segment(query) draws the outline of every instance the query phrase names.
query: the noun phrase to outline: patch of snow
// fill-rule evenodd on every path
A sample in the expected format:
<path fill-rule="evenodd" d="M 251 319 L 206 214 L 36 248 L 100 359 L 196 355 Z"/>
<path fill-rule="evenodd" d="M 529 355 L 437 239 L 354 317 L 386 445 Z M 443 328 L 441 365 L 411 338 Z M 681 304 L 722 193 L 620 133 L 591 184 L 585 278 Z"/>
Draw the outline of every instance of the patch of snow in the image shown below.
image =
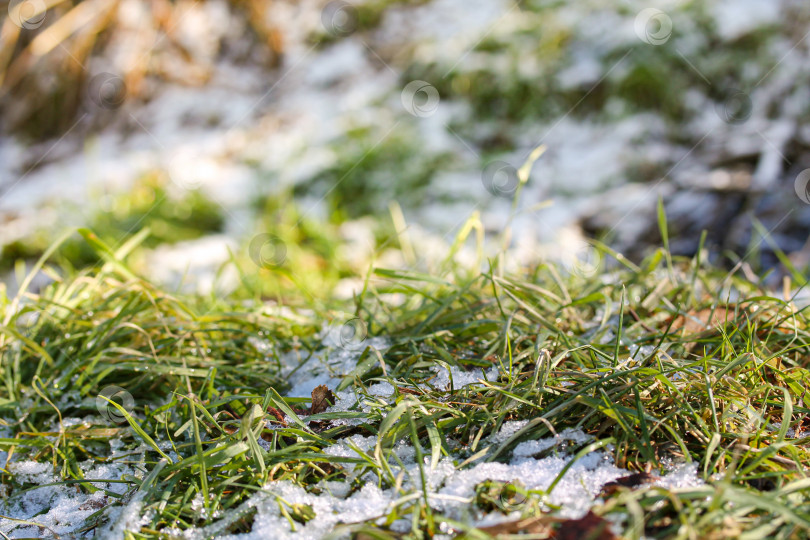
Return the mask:
<path fill-rule="evenodd" d="M 479 41 L 482 33 L 488 33 L 500 25 L 507 26 L 521 14 L 507 0 L 434 0 L 419 6 L 394 6 L 385 12 L 382 23 L 375 33 L 375 37 L 393 45 L 403 45 L 414 42 L 421 43 L 425 53 L 438 53 L 442 57 L 456 61 Z"/>
<path fill-rule="evenodd" d="M 567 442 L 571 442 L 575 446 L 581 445 L 593 441 L 592 437 L 579 430 L 568 428 L 561 432 L 555 437 L 537 440 L 524 441 L 515 446 L 512 455 L 515 457 L 529 457 L 534 456 L 544 451 Z"/>
<path fill-rule="evenodd" d="M 262 493 L 253 496 L 246 504 L 257 509 L 252 532 L 224 537 L 243 540 L 271 536 L 281 539 L 309 540 L 323 537 L 340 525 L 378 519 L 379 525 L 404 493 L 392 488 L 380 489 L 375 473 L 367 472 L 363 477 L 363 487 L 351 495 L 349 482 L 330 482 L 319 484 L 323 491 L 318 496 L 286 481 L 270 482 Z M 404 471 L 392 457 L 388 461 L 395 475 L 402 475 L 402 488 L 406 493 L 421 494 L 422 472 L 427 480 L 430 506 L 454 519 L 469 525 L 494 524 L 507 518 L 498 512 L 486 514 L 471 507 L 477 485 L 489 479 L 505 483 L 519 481 L 528 489 L 546 491 L 573 457 L 569 455 L 557 455 L 540 459 L 515 454 L 509 463 L 482 463 L 460 470 L 451 458 L 444 458 L 432 469 L 427 460 L 422 469 L 414 462 L 415 454 L 410 444 L 400 440 L 393 450 L 405 466 Z M 546 504 L 561 506 L 560 516 L 573 518 L 580 517 L 596 504 L 599 492 L 604 484 L 631 473 L 615 466 L 607 454 L 596 450 L 575 462 L 546 497 Z M 671 489 L 686 488 L 703 484 L 697 477 L 697 466 L 693 464 L 677 468 L 656 481 L 656 485 Z M 352 445 L 365 452 L 372 451 L 377 442 L 376 437 L 355 435 L 326 448 L 325 453 L 335 456 L 358 457 Z M 305 524 L 296 523 L 294 530 L 280 509 L 282 504 L 288 511 L 295 505 L 309 505 L 316 516 Z M 564 430 L 559 437 L 533 441 L 537 446 L 552 447 L 562 439 L 584 442 L 592 439 L 581 431 Z M 216 523 L 203 529 L 189 531 L 184 535 L 191 540 L 208 536 L 219 527 Z M 522 421 L 506 424 L 498 434 L 502 437 L 519 429 Z M 405 520 L 395 526 L 402 532 L 407 532 L 409 523 Z M 353 464 L 346 464 L 347 471 L 355 471 Z"/>
<path fill-rule="evenodd" d="M 777 23 L 780 18 L 781 2 L 774 0 L 719 0 L 712 3 L 710 11 L 713 15 L 718 32 L 723 39 L 730 41 L 737 39 L 754 30 L 765 25 Z"/>
<path fill-rule="evenodd" d="M 292 386 L 286 395 L 290 397 L 309 397 L 316 386 L 325 385 L 334 390 L 340 383 L 344 377 L 357 367 L 357 363 L 364 350 L 368 347 L 383 351 L 390 346 L 390 341 L 383 337 L 364 337 L 359 333 L 357 338 L 341 340 L 340 331 L 341 325 L 333 324 L 325 326 L 322 335 L 324 349 L 315 353 L 312 357 L 304 360 L 292 355 L 283 358 L 284 368 L 284 375 Z M 345 316 L 337 321 L 353 320 L 356 318 Z M 299 364 L 303 361 L 304 365 Z"/>
<path fill-rule="evenodd" d="M 85 525 L 85 519 L 102 509 L 110 519 L 116 519 L 122 512 L 120 507 L 110 506 L 115 501 L 101 490 L 84 495 L 71 485 L 57 483 L 62 479 L 55 472 L 51 463 L 42 463 L 31 461 L 13 461 L 7 466 L 15 482 L 28 488 L 17 495 L 14 490 L 0 502 L 0 514 L 18 520 L 34 522 L 37 526 L 28 525 L 0 517 L 0 532 L 9 537 L 32 537 L 55 533 L 63 536 L 73 534 Z M 89 460 L 80 464 L 85 478 L 89 480 L 119 480 L 125 475 L 141 475 L 134 467 L 116 462 L 98 463 Z M 132 486 L 124 483 L 93 482 L 93 486 L 123 495 Z M 133 514 L 137 520 L 141 519 L 139 507 Z M 124 537 L 122 528 L 119 537 Z"/>
<path fill-rule="evenodd" d="M 383 514 L 392 502 L 390 496 L 373 484 L 366 484 L 357 492 L 347 498 L 339 498 L 328 494 L 316 495 L 309 493 L 297 486 L 287 482 L 276 482 L 265 487 L 272 495 L 254 496 L 253 504 L 257 510 L 251 532 L 247 534 L 222 536 L 222 540 L 240 538 L 244 540 L 253 539 L 264 539 L 271 537 L 275 539 L 318 540 L 332 532 L 336 526 L 342 523 L 353 523 L 375 518 Z M 290 523 L 280 510 L 280 505 L 285 505 L 288 509 L 294 505 L 308 505 L 314 510 L 316 517 L 304 525 L 296 523 L 294 532 Z M 186 535 L 190 538 L 197 538 L 197 535 Z"/>
<path fill-rule="evenodd" d="M 150 270 L 150 276 L 162 283 L 174 289 L 188 290 L 190 288 L 203 294 L 208 294 L 215 289 L 222 294 L 232 291 L 238 283 L 238 275 L 235 269 L 227 267 L 218 275 L 219 271 L 223 266 L 238 249 L 236 242 L 230 237 L 223 235 L 211 235 L 198 239 L 160 246 L 148 255 L 147 264 Z"/>
<path fill-rule="evenodd" d="M 597 82 L 602 75 L 603 70 L 601 61 L 594 55 L 581 51 L 573 53 L 572 65 L 557 74 L 558 81 L 562 89 L 573 89 L 584 86 L 590 86 Z"/>
<path fill-rule="evenodd" d="M 445 366 L 438 366 L 434 369 L 437 375 L 434 379 L 430 381 L 431 385 L 439 389 L 450 390 L 451 385 L 455 390 L 485 381 L 491 381 L 497 379 L 499 372 L 499 367 L 495 365 L 486 371 L 481 368 L 475 368 L 468 371 L 463 370 L 457 367 L 452 367 L 448 370 Z"/>
<path fill-rule="evenodd" d="M 317 375 L 308 374 L 302 381 L 296 383 L 287 393 L 287 397 L 306 398 L 311 397 L 312 391 L 318 386 L 325 385 L 331 389 L 335 388 L 341 381 L 340 378 L 333 377 L 326 373 L 321 373 Z"/>
<path fill-rule="evenodd" d="M 326 454 L 345 457 L 357 457 L 359 454 L 351 447 L 355 447 L 363 452 L 367 452 L 373 448 L 377 442 L 377 438 L 374 436 L 363 437 L 362 435 L 355 435 L 342 440 L 338 443 L 327 448 L 325 452 Z"/>
<path fill-rule="evenodd" d="M 390 383 L 386 382 L 381 382 L 369 386 L 368 390 L 368 394 L 380 397 L 388 397 L 394 394 L 395 388 Z"/>
<path fill-rule="evenodd" d="M 492 442 L 496 444 L 501 444 L 505 442 L 528 424 L 530 420 L 520 420 L 518 421 L 508 421 L 504 422 L 498 432 L 491 437 Z"/>

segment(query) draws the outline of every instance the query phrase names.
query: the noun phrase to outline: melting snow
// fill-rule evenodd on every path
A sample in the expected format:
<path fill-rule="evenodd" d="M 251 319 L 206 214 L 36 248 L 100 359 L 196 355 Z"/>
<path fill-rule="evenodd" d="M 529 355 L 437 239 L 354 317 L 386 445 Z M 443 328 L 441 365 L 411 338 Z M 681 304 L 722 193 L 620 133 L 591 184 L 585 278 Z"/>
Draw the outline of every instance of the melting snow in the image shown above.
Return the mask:
<path fill-rule="evenodd" d="M 327 328 L 324 332 L 324 338 L 323 342 L 325 349 L 314 355 L 301 365 L 297 360 L 291 357 L 286 359 L 285 375 L 292 386 L 286 396 L 291 397 L 310 397 L 313 389 L 320 385 L 326 385 L 332 389 L 339 385 L 345 375 L 349 373 L 357 366 L 357 362 L 364 350 L 368 347 L 382 351 L 391 345 L 386 338 L 377 337 L 360 339 L 341 344 L 336 336 L 334 328 Z"/>
<path fill-rule="evenodd" d="M 386 455 L 396 454 L 405 466 L 404 471 L 392 456 L 388 461 L 395 475 L 403 474 L 402 493 L 392 488 L 381 489 L 377 475 L 356 464 L 345 464 L 350 479 L 361 475 L 363 487 L 350 495 L 350 482 L 331 482 L 319 484 L 320 494 L 310 493 L 289 482 L 272 482 L 265 486 L 265 492 L 255 496 L 246 503 L 246 507 L 255 507 L 257 512 L 251 533 L 224 537 L 236 539 L 267 538 L 306 540 L 320 538 L 333 531 L 337 526 L 370 520 L 382 525 L 395 504 L 406 505 L 407 493 L 421 494 L 422 479 L 411 444 L 401 441 Z M 472 525 L 490 524 L 514 518 L 497 512 L 486 514 L 472 505 L 476 486 L 488 479 L 505 483 L 519 481 L 528 489 L 546 491 L 573 457 L 562 452 L 538 460 L 527 455 L 537 448 L 552 449 L 566 439 L 579 443 L 592 440 L 586 433 L 574 430 L 564 430 L 556 437 L 526 442 L 517 446 L 509 463 L 481 463 L 459 470 L 456 461 L 445 457 L 432 470 L 426 457 L 424 468 L 431 506 L 451 518 Z M 602 485 L 631 473 L 615 466 L 609 455 L 596 450 L 574 463 L 545 499 L 546 504 L 561 507 L 560 516 L 575 518 L 583 515 L 595 504 Z M 373 452 L 378 440 L 373 436 L 354 435 L 336 443 L 324 451 L 329 455 L 345 457 L 359 457 L 359 452 Z M 659 486 L 675 489 L 700 485 L 695 464 L 679 466 L 654 483 Z M 295 523 L 294 528 L 281 511 L 281 505 L 288 511 L 296 505 L 310 505 L 316 516 L 305 524 Z M 186 533 L 186 538 L 195 539 L 210 535 L 237 514 L 229 514 L 219 523 Z M 516 432 L 523 422 L 514 422 L 503 426 L 497 438 Z M 392 529 L 407 532 L 409 525 L 407 520 L 392 525 Z"/>

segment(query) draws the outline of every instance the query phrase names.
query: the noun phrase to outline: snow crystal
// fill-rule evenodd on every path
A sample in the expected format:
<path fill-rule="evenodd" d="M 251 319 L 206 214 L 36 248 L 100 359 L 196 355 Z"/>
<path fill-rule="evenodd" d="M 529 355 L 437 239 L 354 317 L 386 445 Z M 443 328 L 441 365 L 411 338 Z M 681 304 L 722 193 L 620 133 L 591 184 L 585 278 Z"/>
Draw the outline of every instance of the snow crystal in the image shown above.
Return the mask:
<path fill-rule="evenodd" d="M 12 489 L 11 495 L 0 502 L 0 514 L 14 519 L 35 522 L 38 526 L 23 525 L 18 521 L 0 518 L 0 533 L 12 537 L 35 537 L 47 533 L 59 535 L 70 535 L 85 525 L 85 520 L 91 515 L 103 509 L 111 519 L 121 514 L 121 509 L 109 505 L 112 501 L 102 489 L 89 495 L 77 491 L 75 486 L 61 484 L 49 485 L 61 480 L 55 472 L 51 463 L 40 463 L 32 461 L 17 461 L 9 464 L 8 469 L 12 474 L 15 483 L 26 485 L 27 489 L 16 494 Z M 137 471 L 126 465 L 114 463 L 98 464 L 89 460 L 79 464 L 87 480 L 120 479 L 124 474 L 135 475 Z M 131 487 L 127 484 L 95 482 L 95 486 L 105 490 L 123 494 Z M 139 520 L 141 516 L 140 508 L 131 512 Z M 123 527 L 117 537 L 123 537 Z M 26 484 L 33 484 L 33 489 Z"/>
<path fill-rule="evenodd" d="M 568 440 L 576 446 L 592 441 L 592 437 L 586 434 L 581 431 L 568 428 L 559 433 L 557 437 L 521 442 L 513 449 L 513 456 L 518 457 L 528 457 L 536 455 L 555 446 L 562 444 Z"/>
<path fill-rule="evenodd" d="M 521 420 L 519 421 L 508 421 L 503 423 L 499 431 L 491 438 L 493 443 L 499 444 L 505 442 L 519 431 L 528 425 L 529 420 Z"/>
<path fill-rule="evenodd" d="M 293 387 L 287 392 L 287 397 L 309 397 L 316 386 L 325 385 L 332 389 L 338 386 L 344 377 L 357 367 L 357 363 L 366 347 L 370 347 L 382 351 L 389 347 L 390 343 L 386 338 L 380 337 L 367 338 L 357 342 L 350 343 L 342 348 L 339 338 L 335 336 L 335 328 L 328 327 L 324 329 L 323 338 L 324 349 L 307 360 L 305 365 L 301 366 L 290 357 L 283 358 L 285 365 L 285 375 Z"/>
<path fill-rule="evenodd" d="M 28 484 L 42 484 L 49 483 L 54 481 L 53 466 L 49 463 L 43 463 L 32 461 L 22 461 L 9 464 L 9 469 L 19 483 Z"/>
<path fill-rule="evenodd" d="M 349 498 L 339 498 L 329 494 L 314 495 L 288 482 L 274 482 L 264 488 L 272 494 L 261 494 L 253 497 L 259 500 L 253 502 L 257 510 L 251 532 L 239 535 L 224 536 L 223 539 L 264 539 L 270 537 L 280 540 L 290 539 L 303 540 L 313 540 L 320 539 L 333 532 L 337 524 L 359 522 L 376 518 L 385 514 L 392 498 L 373 484 L 367 484 Z M 315 517 L 305 524 L 292 524 L 281 512 L 281 504 L 288 511 L 297 505 L 308 505 L 315 513 Z M 191 535 L 192 539 L 199 535 Z"/>
<path fill-rule="evenodd" d="M 451 380 L 453 389 L 458 389 L 487 380 L 493 380 L 497 378 L 499 373 L 499 366 L 494 366 L 484 373 L 483 369 L 477 368 L 470 371 L 465 371 L 457 367 L 452 367 L 448 370 L 445 366 L 438 366 L 435 371 L 438 375 L 430 382 L 434 387 L 449 390 L 451 386 Z"/>

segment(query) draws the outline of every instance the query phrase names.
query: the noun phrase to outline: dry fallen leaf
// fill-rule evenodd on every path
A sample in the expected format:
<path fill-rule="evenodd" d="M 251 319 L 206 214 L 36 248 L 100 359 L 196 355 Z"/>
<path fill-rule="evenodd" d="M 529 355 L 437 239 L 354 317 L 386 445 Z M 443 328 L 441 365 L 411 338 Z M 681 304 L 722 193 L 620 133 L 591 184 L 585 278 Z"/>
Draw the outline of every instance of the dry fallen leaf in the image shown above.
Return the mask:
<path fill-rule="evenodd" d="M 489 526 L 479 527 L 478 530 L 491 536 L 506 535 L 510 535 L 522 533 L 539 535 L 537 534 L 553 535 L 551 524 L 558 521 L 557 517 L 541 516 L 540 517 L 528 518 L 515 521 L 505 522 Z"/>
<path fill-rule="evenodd" d="M 622 488 L 632 488 L 651 483 L 659 479 L 658 477 L 646 472 L 641 472 L 618 478 L 603 485 L 600 494 L 602 497 L 610 496 L 617 492 Z"/>
<path fill-rule="evenodd" d="M 539 535 L 541 537 L 558 540 L 620 540 L 612 532 L 609 522 L 589 511 L 586 515 L 579 519 L 569 520 L 547 515 L 496 524 L 491 526 L 480 527 L 476 529 L 491 536 L 523 534 Z M 553 525 L 559 523 L 559 527 L 555 531 Z"/>
<path fill-rule="evenodd" d="M 285 416 L 284 415 L 279 409 L 272 407 L 268 407 L 266 411 L 275 417 L 280 423 L 281 423 L 286 426 Z"/>
<path fill-rule="evenodd" d="M 312 399 L 312 403 L 310 411 L 310 414 L 318 414 L 325 411 L 337 401 L 332 391 L 325 385 L 320 385 L 313 390 L 311 395 Z"/>
<path fill-rule="evenodd" d="M 563 521 L 557 531 L 552 537 L 556 540 L 618 540 L 611 530 L 608 522 L 599 516 L 590 511 L 580 519 Z"/>

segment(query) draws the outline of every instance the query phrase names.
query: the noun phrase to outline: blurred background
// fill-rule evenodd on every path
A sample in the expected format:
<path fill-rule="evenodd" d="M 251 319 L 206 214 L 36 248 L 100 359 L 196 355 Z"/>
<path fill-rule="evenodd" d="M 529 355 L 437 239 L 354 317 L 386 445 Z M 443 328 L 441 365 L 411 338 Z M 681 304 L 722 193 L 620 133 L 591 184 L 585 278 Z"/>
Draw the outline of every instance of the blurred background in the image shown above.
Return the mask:
<path fill-rule="evenodd" d="M 623 1 L 400 0 L 338 1 L 232 0 L 15 0 L 3 3 L 0 46 L 0 275 L 12 293 L 24 272 L 64 231 L 87 226 L 112 249 L 123 249 L 132 267 L 170 288 L 218 293 L 247 289 L 278 296 L 290 286 L 304 287 L 310 294 L 349 297 L 360 290 L 368 266 L 428 268 L 431 257 L 444 255 L 459 233 L 496 238 L 492 251 L 508 246 L 514 264 L 575 258 L 574 269 L 591 269 L 589 256 L 576 255 L 593 238 L 637 260 L 662 244 L 656 207 L 661 199 L 668 218 L 669 249 L 675 254 L 694 255 L 706 229 L 705 245 L 718 264 L 743 266 L 777 284 L 788 266 L 805 276 L 810 257 L 810 4 L 799 0 Z M 98 264 L 98 256 L 75 234 L 54 255 L 67 270 Z"/>

